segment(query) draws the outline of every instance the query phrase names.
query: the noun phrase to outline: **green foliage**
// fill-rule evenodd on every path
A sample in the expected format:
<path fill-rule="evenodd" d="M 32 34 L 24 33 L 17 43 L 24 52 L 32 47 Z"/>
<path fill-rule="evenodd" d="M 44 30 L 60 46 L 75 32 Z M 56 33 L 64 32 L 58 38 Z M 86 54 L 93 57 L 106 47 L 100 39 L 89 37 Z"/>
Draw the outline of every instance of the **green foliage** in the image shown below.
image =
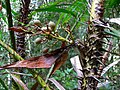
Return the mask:
<path fill-rule="evenodd" d="M 75 14 L 72 12 L 65 9 L 59 8 L 58 8 L 55 6 L 48 6 L 50 7 L 47 6 L 46 8 L 42 8 L 34 10 L 34 14 L 36 12 L 41 12 L 45 11 L 46 13 L 46 11 L 53 12 L 61 12 L 70 14 L 74 16 L 75 18 Z"/>
<path fill-rule="evenodd" d="M 71 89 L 72 90 L 77 88 L 77 78 L 74 77 L 76 77 L 76 73 L 74 72 L 73 68 L 69 68 L 71 69 L 67 68 L 64 70 L 57 70 L 54 76 L 55 79 L 60 83 L 61 83 L 66 90 L 70 90 Z"/>
<path fill-rule="evenodd" d="M 111 8 L 119 6 L 120 2 L 120 0 L 109 0 L 111 1 L 107 0 L 108 7 L 106 8 Z"/>
<path fill-rule="evenodd" d="M 54 21 L 56 24 L 56 30 L 58 33 L 58 34 L 67 39 L 71 39 L 69 34 L 66 32 L 64 28 L 66 28 L 68 23 L 70 26 L 70 27 L 73 37 L 74 35 L 74 40 L 79 39 L 79 38 L 83 40 L 81 41 L 85 41 L 85 35 L 87 27 L 87 23 L 89 15 L 88 12 L 87 8 L 87 4 L 85 0 L 75 0 L 77 1 L 71 0 L 58 0 L 50 2 L 49 2 L 45 4 L 45 3 L 41 1 L 42 5 L 40 6 L 38 5 L 36 10 L 36 6 L 34 7 L 32 7 L 32 11 L 29 16 L 31 16 L 28 18 L 32 18 L 31 21 L 35 19 L 39 19 L 42 22 L 43 26 L 46 26 L 45 23 L 50 21 Z M 29 35 L 27 36 L 30 36 L 26 38 L 26 48 L 27 58 L 33 57 L 35 56 L 39 56 L 44 54 L 43 51 L 44 48 L 49 48 L 49 51 L 55 50 L 57 48 L 61 47 L 61 41 L 59 41 L 56 40 L 58 39 L 53 38 L 42 43 L 37 45 L 37 44 L 34 43 L 34 40 L 39 37 L 39 38 L 44 39 L 44 35 L 40 35 L 32 37 Z M 77 76 L 72 67 L 69 61 L 68 61 L 59 69 L 61 70 L 57 70 L 53 76 L 50 77 L 53 77 L 64 86 L 66 90 L 72 90 L 76 88 L 77 88 L 77 82 L 78 78 L 75 76 Z M 118 78 L 120 78 L 119 74 L 120 70 L 119 69 L 119 65 L 118 65 L 111 68 L 110 69 L 105 75 L 105 77 L 109 77 L 108 80 L 109 78 L 111 82 L 106 89 L 103 87 L 104 88 L 100 88 L 100 90 L 115 90 L 119 89 L 120 85 L 119 82 L 120 82 Z M 115 29 L 110 29 L 112 30 L 105 30 L 105 34 L 111 35 L 112 37 L 112 39 L 108 39 L 108 40 L 112 40 L 113 42 L 114 43 L 112 52 L 115 53 L 119 53 L 119 44 L 120 34 L 119 30 Z M 120 3 L 120 0 L 107 0 L 106 3 L 106 7 L 105 9 L 107 14 L 105 14 L 105 18 L 109 18 L 108 16 L 109 14 L 107 13 L 111 13 L 113 7 L 118 7 Z M 1 46 L 0 49 L 0 60 L 2 60 L 0 64 L 2 66 L 10 61 L 8 61 L 9 57 L 7 50 L 6 52 Z M 17 0 L 11 0 L 13 7 L 12 11 L 13 19 L 14 22 L 18 20 L 19 12 L 16 10 L 20 8 L 18 7 L 16 8 L 15 10 L 14 7 L 15 3 L 17 6 L 19 6 L 17 2 L 19 1 Z M 9 41 L 9 37 L 8 33 L 4 31 L 5 26 L 1 28 L 3 31 L 0 30 L 0 41 L 1 39 L 8 44 L 10 43 Z M 10 85 L 6 85 L 7 80 L 3 81 L 8 75 L 3 75 L 1 79 L 0 78 L 0 82 L 2 86 L 0 89 L 6 88 L 4 89 L 8 90 L 7 86 L 9 86 Z M 43 77 L 44 81 L 49 71 L 45 69 L 36 69 L 36 71 Z M 32 79 L 31 78 L 27 76 L 23 79 L 27 79 L 24 82 L 28 84 L 29 90 L 34 83 L 36 81 Z M 109 62 L 107 63 L 106 64 L 106 65 L 111 63 L 120 58 L 113 54 L 110 54 Z M 3 20 L 2 23 L 7 24 L 6 15 L 4 11 L 0 12 L 0 18 Z M 68 60 L 73 56 L 75 56 L 77 51 L 75 50 L 70 52 Z M 49 84 L 52 85 L 50 86 L 56 89 L 53 84 Z M 3 8 L 5 8 L 6 7 L 3 2 Z M 41 79 L 39 76 L 38 81 L 41 81 Z M 26 71 L 23 73 L 31 73 L 27 71 Z M 57 43 L 53 45 L 54 42 L 58 41 Z M 33 75 L 36 77 L 37 74 Z M 13 62 L 12 58 L 11 61 L 11 62 Z M 106 43 L 105 48 L 107 45 Z M 0 72 L 3 73 L 1 70 Z M 116 12 L 113 13 L 116 14 Z M 116 37 L 118 38 L 113 38 Z M 37 1 L 39 0 L 35 0 Z"/>
<path fill-rule="evenodd" d="M 119 40 L 120 38 L 120 31 L 116 30 L 113 28 L 111 28 L 111 31 L 106 31 L 108 30 L 104 31 L 108 34 L 118 38 Z"/>
<path fill-rule="evenodd" d="M 7 15 L 4 15 L 1 11 L 0 13 L 0 18 L 6 23 L 7 23 L 6 16 Z"/>
<path fill-rule="evenodd" d="M 9 90 L 7 86 L 4 81 L 4 79 L 3 81 L 0 77 L 0 82 L 2 86 L 1 85 L 1 90 L 2 88 L 2 87 L 6 90 Z"/>

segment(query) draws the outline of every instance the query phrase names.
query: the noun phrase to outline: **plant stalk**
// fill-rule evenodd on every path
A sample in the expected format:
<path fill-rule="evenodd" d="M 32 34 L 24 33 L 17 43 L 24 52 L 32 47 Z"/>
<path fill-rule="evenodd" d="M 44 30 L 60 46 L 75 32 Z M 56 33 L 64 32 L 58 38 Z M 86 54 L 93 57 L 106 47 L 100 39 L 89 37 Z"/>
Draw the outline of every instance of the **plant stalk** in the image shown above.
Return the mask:
<path fill-rule="evenodd" d="M 33 75 L 33 76 L 42 87 L 43 88 L 45 88 L 45 90 L 51 90 L 47 84 L 45 82 L 40 76 L 41 75 L 39 75 L 34 71 L 30 69 L 27 70 Z M 25 60 L 11 48 L 3 42 L 0 40 L 0 45 L 4 48 L 17 60 Z"/>

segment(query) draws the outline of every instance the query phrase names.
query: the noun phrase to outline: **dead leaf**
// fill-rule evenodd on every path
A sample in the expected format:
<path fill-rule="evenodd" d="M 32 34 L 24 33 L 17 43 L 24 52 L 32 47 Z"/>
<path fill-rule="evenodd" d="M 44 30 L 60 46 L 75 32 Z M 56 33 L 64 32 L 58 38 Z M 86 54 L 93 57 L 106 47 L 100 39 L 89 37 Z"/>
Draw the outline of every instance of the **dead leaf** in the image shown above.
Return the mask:
<path fill-rule="evenodd" d="M 11 27 L 8 29 L 16 32 L 24 32 L 24 29 L 26 28 L 20 27 Z"/>
<path fill-rule="evenodd" d="M 52 56 L 48 54 L 47 55 L 35 57 L 25 60 L 21 61 L 19 61 L 15 63 L 1 67 L 4 69 L 7 68 L 18 68 L 22 67 L 27 68 L 50 68 L 51 66 L 55 61 L 58 57 L 59 56 L 54 57 L 56 56 Z"/>
<path fill-rule="evenodd" d="M 83 71 L 82 66 L 83 65 L 81 65 L 79 56 L 78 55 L 71 58 L 70 59 L 72 65 L 77 74 L 77 77 L 81 78 L 85 77 L 83 75 L 82 69 Z M 78 90 L 81 90 L 81 80 L 78 79 Z"/>
<path fill-rule="evenodd" d="M 54 74 L 55 71 L 61 67 L 61 65 L 63 65 L 67 59 L 68 55 L 68 51 L 66 51 L 68 50 L 64 51 L 61 55 L 55 62 L 54 68 L 53 69 L 50 75 Z"/>
<path fill-rule="evenodd" d="M 67 42 L 63 41 L 61 47 L 62 48 L 64 48 L 66 45 L 66 43 Z"/>
<path fill-rule="evenodd" d="M 56 49 L 56 50 L 51 52 L 48 54 L 42 55 L 44 56 L 39 56 L 35 57 L 25 60 L 16 62 L 9 65 L 7 65 L 0 67 L 0 69 L 15 68 L 50 68 L 52 65 L 53 64 L 55 63 L 55 66 L 52 73 L 53 73 L 66 61 L 68 54 L 68 46 L 66 46 L 66 47 L 58 49 Z"/>
<path fill-rule="evenodd" d="M 78 76 L 79 77 L 83 77 L 83 74 L 81 70 L 83 70 L 80 62 L 79 56 L 75 56 L 71 58 L 70 59 L 71 63 Z"/>
<path fill-rule="evenodd" d="M 53 78 L 50 78 L 49 81 L 50 81 L 60 90 L 65 90 L 65 88 L 57 81 Z"/>
<path fill-rule="evenodd" d="M 111 22 L 115 23 L 119 25 L 120 25 L 120 18 L 112 18 L 108 21 Z"/>
<path fill-rule="evenodd" d="M 120 60 L 116 60 L 118 61 L 115 61 L 104 68 L 101 74 L 102 77 L 111 67 L 112 67 L 119 63 L 120 63 Z"/>
<path fill-rule="evenodd" d="M 28 29 L 29 28 L 25 27 L 16 26 L 18 27 L 13 26 L 15 27 L 11 27 L 8 29 L 16 32 L 24 32 L 28 34 L 34 34 L 32 32 L 28 31 Z"/>
<path fill-rule="evenodd" d="M 61 54 L 60 56 L 56 61 L 52 71 L 50 75 L 54 74 L 55 71 L 60 68 L 62 64 L 64 64 L 67 59 L 68 55 L 68 51 L 69 50 L 65 49 L 64 50 Z M 62 42 L 61 48 L 67 47 L 66 46 L 66 42 Z"/>

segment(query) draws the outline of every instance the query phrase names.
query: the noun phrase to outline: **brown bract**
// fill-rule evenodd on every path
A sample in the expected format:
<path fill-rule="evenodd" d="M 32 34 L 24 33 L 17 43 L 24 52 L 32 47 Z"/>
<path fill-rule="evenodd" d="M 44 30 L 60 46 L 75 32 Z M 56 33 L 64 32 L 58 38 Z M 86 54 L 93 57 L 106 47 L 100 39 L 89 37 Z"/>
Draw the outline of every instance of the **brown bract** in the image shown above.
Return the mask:
<path fill-rule="evenodd" d="M 22 67 L 27 68 L 50 68 L 53 63 L 54 63 L 57 58 L 58 57 L 51 56 L 50 54 L 46 54 L 48 55 L 39 56 L 28 59 L 27 60 L 19 61 L 15 63 L 1 67 L 4 68 L 18 68 Z"/>
<path fill-rule="evenodd" d="M 44 55 L 35 57 L 21 61 L 16 62 L 11 64 L 0 67 L 0 69 L 15 68 L 50 68 L 52 65 L 53 64 L 55 63 L 55 65 L 51 74 L 52 74 L 58 69 L 59 69 L 62 64 L 65 64 L 63 63 L 67 60 L 68 54 L 68 50 L 67 45 L 66 47 L 58 49 L 56 49 L 56 50 Z"/>
<path fill-rule="evenodd" d="M 68 51 L 63 51 L 65 52 L 61 55 L 62 56 L 57 59 L 59 60 L 56 60 L 53 70 L 52 69 L 51 75 L 55 73 L 55 71 L 61 67 L 61 65 L 63 65 L 67 59 L 68 57 Z"/>
<path fill-rule="evenodd" d="M 11 27 L 8 29 L 16 32 L 23 32 L 28 29 L 24 27 L 17 27 L 13 26 L 15 27 Z"/>

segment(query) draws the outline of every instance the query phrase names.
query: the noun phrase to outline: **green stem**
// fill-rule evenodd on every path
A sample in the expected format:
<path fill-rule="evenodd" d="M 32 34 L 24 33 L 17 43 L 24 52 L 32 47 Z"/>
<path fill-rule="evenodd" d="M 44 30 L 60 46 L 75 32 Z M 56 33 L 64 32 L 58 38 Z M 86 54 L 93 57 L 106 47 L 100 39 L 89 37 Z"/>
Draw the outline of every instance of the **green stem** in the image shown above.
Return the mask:
<path fill-rule="evenodd" d="M 54 64 L 53 64 L 49 71 L 49 73 L 47 75 L 45 82 L 47 83 L 48 80 L 52 71 L 54 67 Z"/>
<path fill-rule="evenodd" d="M 45 90 L 51 90 L 44 80 L 34 71 L 32 69 L 28 69 L 29 71 L 37 81 L 42 87 L 43 88 L 45 88 Z"/>
<path fill-rule="evenodd" d="M 50 36 L 56 39 L 64 42 L 64 41 L 69 43 L 73 43 L 67 39 L 66 39 L 63 37 L 59 35 L 60 36 L 56 36 L 52 34 L 49 34 Z"/>
<path fill-rule="evenodd" d="M 5 0 L 6 5 L 6 9 L 8 21 L 8 28 L 13 27 L 13 24 L 11 11 L 10 0 Z M 14 31 L 8 31 L 10 32 L 11 44 L 12 48 L 16 51 L 16 47 L 15 40 Z"/>
<path fill-rule="evenodd" d="M 13 57 L 17 60 L 25 60 L 11 48 L 3 42 L 0 40 L 0 45 L 6 49 L 10 54 L 12 54 Z"/>

